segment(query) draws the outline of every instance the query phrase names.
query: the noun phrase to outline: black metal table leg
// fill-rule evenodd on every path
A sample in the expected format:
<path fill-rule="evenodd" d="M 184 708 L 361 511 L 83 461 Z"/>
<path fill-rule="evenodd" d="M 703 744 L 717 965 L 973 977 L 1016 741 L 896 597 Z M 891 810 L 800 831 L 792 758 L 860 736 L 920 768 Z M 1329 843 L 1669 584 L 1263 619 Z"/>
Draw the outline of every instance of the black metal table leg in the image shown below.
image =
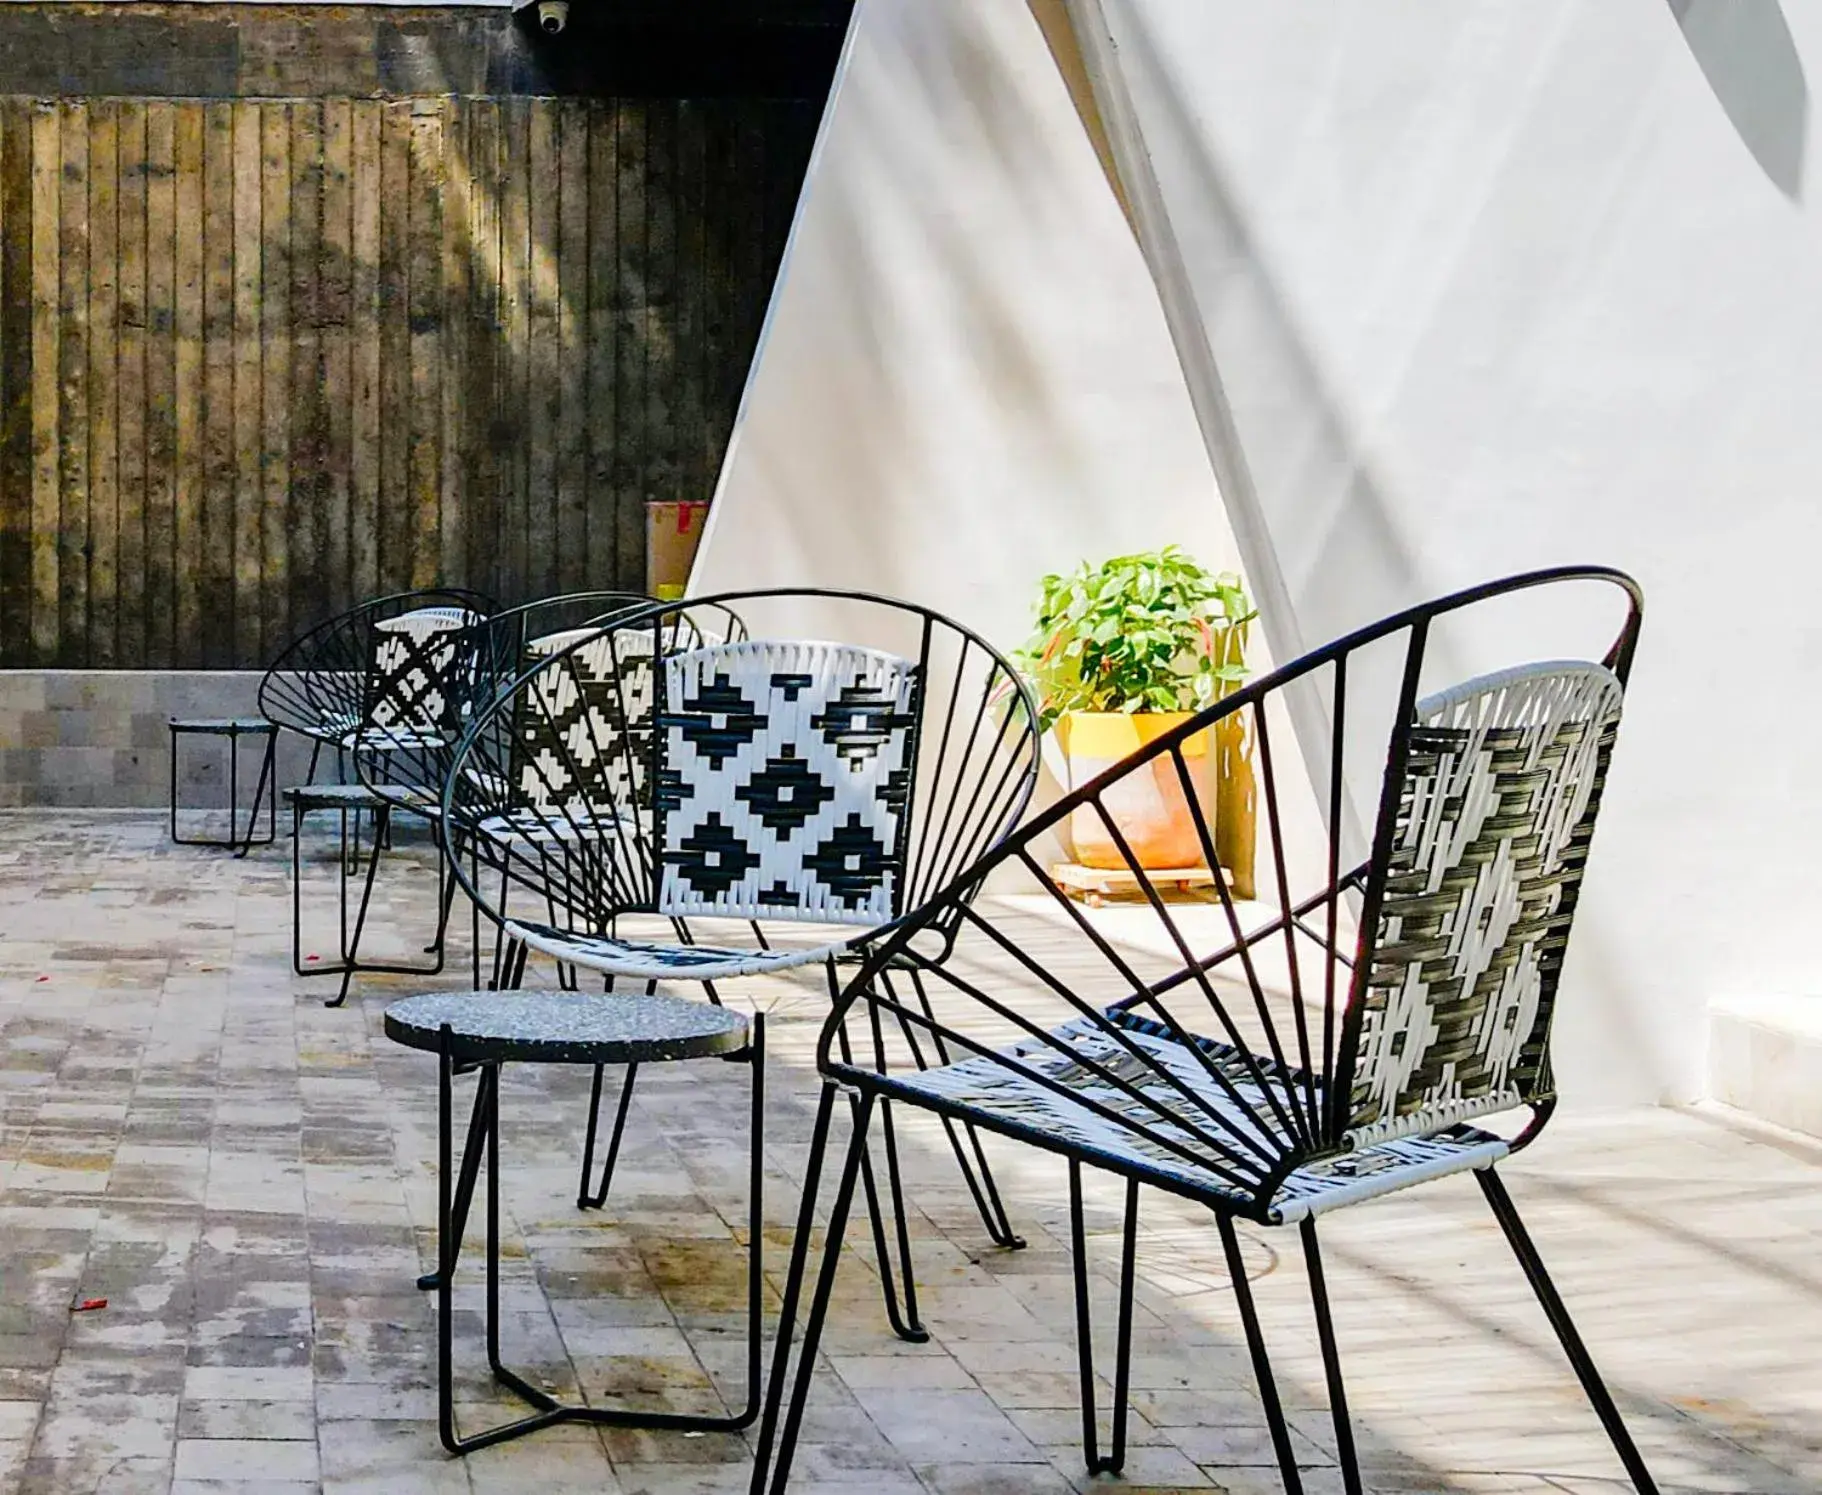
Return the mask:
<path fill-rule="evenodd" d="M 453 1079 L 462 1062 L 450 1026 L 442 1026 L 439 1058 L 439 1186 L 437 1270 L 433 1275 L 438 1298 L 438 1418 L 440 1439 L 449 1453 L 465 1454 L 565 1422 L 680 1431 L 737 1431 L 750 1425 L 758 1415 L 762 1391 L 765 1049 L 764 1016 L 752 1020 L 747 1048 L 726 1056 L 751 1067 L 748 1255 L 748 1341 L 746 1398 L 739 1410 L 722 1417 L 623 1410 L 560 1402 L 532 1385 L 502 1361 L 499 1342 L 499 1273 L 500 1267 L 499 1062 L 482 1062 L 465 1154 L 478 1159 L 483 1144 L 486 1156 L 486 1347 L 492 1378 L 534 1409 L 527 1416 L 465 1437 L 456 1426 L 454 1407 L 453 1289 L 464 1226 L 458 1212 L 462 1181 L 452 1175 L 454 1118 Z"/>

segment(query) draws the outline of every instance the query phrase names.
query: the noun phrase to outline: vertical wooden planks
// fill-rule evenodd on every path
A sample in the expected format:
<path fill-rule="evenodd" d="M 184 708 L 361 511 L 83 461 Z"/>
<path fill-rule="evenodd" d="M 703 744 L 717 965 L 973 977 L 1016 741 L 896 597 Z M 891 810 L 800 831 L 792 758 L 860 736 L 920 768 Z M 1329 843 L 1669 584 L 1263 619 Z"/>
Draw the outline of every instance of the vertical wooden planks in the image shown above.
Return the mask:
<path fill-rule="evenodd" d="M 587 371 L 585 434 L 587 444 L 586 551 L 588 574 L 603 586 L 643 589 L 644 577 L 630 580 L 621 562 L 616 514 L 615 465 L 616 436 L 615 293 L 619 255 L 616 150 L 616 110 L 597 100 L 589 105 L 589 202 L 588 323 L 586 331 Z"/>
<path fill-rule="evenodd" d="M 59 348 L 59 645 L 56 662 L 65 667 L 84 667 L 90 662 L 88 577 L 90 540 L 89 486 L 88 363 L 89 116 L 87 103 L 69 100 L 61 105 Z"/>
<path fill-rule="evenodd" d="M 470 572 L 466 554 L 464 417 L 465 367 L 471 286 L 469 267 L 472 203 L 472 171 L 468 136 L 469 112 L 461 99 L 445 100 L 442 118 L 443 199 L 445 210 L 440 243 L 440 277 L 441 355 L 438 445 L 440 454 L 439 525 L 437 552 L 441 560 L 439 574 L 445 578 L 469 578 Z"/>
<path fill-rule="evenodd" d="M 30 649 L 32 603 L 31 528 L 31 416 L 32 128 L 29 106 L 23 99 L 0 100 L 0 636 L 14 648 Z"/>
<path fill-rule="evenodd" d="M 588 292 L 590 262 L 589 111 L 586 102 L 565 99 L 556 105 L 559 125 L 558 234 L 552 251 L 557 265 L 558 334 L 556 375 L 552 396 L 557 405 L 555 471 L 552 499 L 556 506 L 554 586 L 561 592 L 608 584 L 612 578 L 592 576 L 587 563 L 587 456 L 586 452 Z"/>
<path fill-rule="evenodd" d="M 511 601 L 554 590 L 644 583 L 645 505 L 651 498 L 708 496 L 728 435 L 789 213 L 812 112 L 790 103 L 434 98 L 203 101 L 0 98 L 0 664 L 258 667 L 308 622 L 383 591 L 440 582 L 473 584 Z"/>
<path fill-rule="evenodd" d="M 262 564 L 260 623 L 260 658 L 269 658 L 289 640 L 290 509 L 291 275 L 290 113 L 293 105 L 269 101 L 261 106 L 261 285 L 259 306 L 261 403 L 261 436 L 258 462 L 261 479 L 260 531 Z"/>
<path fill-rule="evenodd" d="M 172 471 L 174 528 L 173 662 L 190 668 L 201 662 L 204 654 L 202 635 L 203 557 L 218 537 L 204 527 L 203 335 L 206 221 L 204 199 L 204 109 L 200 103 L 188 101 L 173 105 L 172 143 L 173 283 L 172 330 Z"/>
<path fill-rule="evenodd" d="M 741 290 L 734 303 L 733 343 L 750 352 L 757 342 L 769 299 L 770 283 L 757 284 L 765 264 L 766 140 L 763 122 L 748 111 L 740 122 L 736 139 L 736 190 L 731 203 L 731 277 Z M 744 365 L 740 373 L 743 385 L 746 372 Z"/>
<path fill-rule="evenodd" d="M 261 451 L 263 389 L 261 348 L 262 284 L 262 117 L 260 105 L 242 101 L 233 105 L 233 419 L 235 470 L 233 521 L 235 659 L 250 662 L 264 658 L 261 628 L 262 533 L 260 519 L 263 494 Z"/>
<path fill-rule="evenodd" d="M 421 101 L 413 103 L 410 118 L 410 164 L 405 298 L 408 306 L 410 391 L 408 424 L 409 584 L 414 587 L 431 586 L 439 579 L 442 408 L 441 383 L 443 197 L 446 185 L 443 158 L 443 124 L 439 102 Z"/>
<path fill-rule="evenodd" d="M 527 435 L 528 479 L 525 520 L 527 528 L 528 564 L 523 578 L 530 595 L 547 595 L 556 590 L 556 441 L 557 437 L 559 332 L 557 248 L 559 227 L 559 118 L 555 100 L 533 99 L 530 105 L 528 173 L 530 224 Z"/>
<path fill-rule="evenodd" d="M 118 368 L 116 363 L 119 260 L 119 105 L 113 100 L 97 100 L 90 109 L 89 190 L 89 458 L 91 557 L 89 575 L 90 665 L 110 668 L 119 662 L 119 534 L 121 509 L 118 482 Z"/>
<path fill-rule="evenodd" d="M 382 107 L 377 101 L 357 100 L 351 107 L 351 144 L 350 383 L 350 568 L 355 598 L 376 597 L 380 592 L 381 502 L 380 424 L 381 420 L 380 263 L 381 252 L 380 199 L 382 188 Z"/>
<path fill-rule="evenodd" d="M 645 273 L 646 301 L 642 340 L 646 368 L 644 496 L 646 501 L 681 499 L 678 471 L 676 408 L 677 344 L 677 189 L 678 101 L 663 99 L 649 101 L 645 161 L 646 217 Z"/>
<path fill-rule="evenodd" d="M 59 507 L 60 235 L 61 117 L 56 103 L 39 101 L 32 106 L 30 127 L 31 201 L 30 327 L 31 331 L 31 479 L 30 484 L 31 644 L 34 661 L 46 665 L 56 661 L 59 644 Z"/>
<path fill-rule="evenodd" d="M 176 568 L 175 456 L 176 452 L 176 215 L 175 106 L 166 99 L 147 104 L 145 124 L 145 256 L 144 341 L 145 664 L 167 669 L 175 662 Z"/>
<path fill-rule="evenodd" d="M 147 664 L 146 357 L 146 206 L 147 200 L 146 147 L 147 104 L 129 98 L 118 106 L 119 177 L 118 196 L 119 251 L 117 360 L 118 370 L 117 460 L 118 464 L 118 662 L 128 669 Z"/>
<path fill-rule="evenodd" d="M 673 219 L 676 248 L 675 294 L 672 335 L 667 341 L 672 350 L 669 416 L 675 432 L 675 488 L 671 496 L 689 501 L 708 498 L 707 460 L 700 441 L 706 411 L 701 354 L 706 307 L 705 212 L 706 130 L 703 104 L 686 99 L 678 105 Z"/>
<path fill-rule="evenodd" d="M 531 247 L 531 218 L 529 168 L 530 103 L 523 99 L 509 99 L 502 104 L 501 214 L 502 218 L 501 286 L 502 316 L 496 433 L 503 528 L 501 551 L 506 582 L 500 601 L 516 601 L 530 594 L 529 499 L 526 433 L 528 429 Z"/>
<path fill-rule="evenodd" d="M 464 395 L 466 568 L 463 573 L 472 585 L 493 596 L 500 589 L 502 521 L 497 434 L 499 423 L 497 378 L 500 335 L 501 235 L 499 105 L 493 100 L 469 101 L 468 160 L 473 185 L 470 198 L 468 338 Z"/>
<path fill-rule="evenodd" d="M 718 479 L 720 460 L 729 440 L 733 415 L 743 384 L 730 379 L 726 367 L 730 343 L 733 290 L 732 264 L 734 252 L 730 212 L 739 187 L 735 179 L 735 133 L 733 113 L 724 103 L 707 108 L 704 146 L 703 287 L 700 364 L 704 409 L 698 440 L 704 470 L 703 498 L 711 497 Z"/>
<path fill-rule="evenodd" d="M 318 292 L 325 443 L 321 508 L 322 564 L 327 588 L 317 604 L 320 615 L 338 614 L 352 605 L 350 539 L 352 404 L 350 330 L 353 283 L 353 104 L 347 99 L 328 99 L 323 102 L 323 151 L 321 257 Z"/>
<path fill-rule="evenodd" d="M 621 100 L 616 109 L 617 263 L 615 273 L 613 335 L 616 363 L 616 410 L 613 501 L 621 576 L 636 570 L 638 588 L 645 587 L 645 502 L 649 497 L 644 479 L 647 369 L 644 354 L 646 314 L 644 269 L 647 261 L 645 145 L 647 107 L 644 102 Z"/>
<path fill-rule="evenodd" d="M 389 103 L 382 106 L 380 156 L 379 346 L 380 350 L 379 533 L 380 590 L 389 594 L 411 586 L 410 437 L 410 339 L 408 285 L 411 116 L 409 104 Z"/>
<path fill-rule="evenodd" d="M 203 280 L 202 325 L 203 349 L 201 554 L 197 568 L 200 576 L 201 664 L 216 669 L 243 657 L 237 650 L 236 497 L 237 479 L 236 410 L 236 240 L 235 105 L 214 101 L 203 107 Z"/>
<path fill-rule="evenodd" d="M 323 146 L 322 103 L 317 100 L 298 100 L 290 108 L 290 198 L 289 289 L 290 345 L 287 470 L 290 508 L 285 546 L 290 566 L 285 640 L 331 614 L 325 603 L 324 547 L 327 482 L 327 423 L 321 366 L 319 293 L 321 270 L 323 199 Z M 268 641 L 268 653 L 282 646 L 282 641 Z"/>

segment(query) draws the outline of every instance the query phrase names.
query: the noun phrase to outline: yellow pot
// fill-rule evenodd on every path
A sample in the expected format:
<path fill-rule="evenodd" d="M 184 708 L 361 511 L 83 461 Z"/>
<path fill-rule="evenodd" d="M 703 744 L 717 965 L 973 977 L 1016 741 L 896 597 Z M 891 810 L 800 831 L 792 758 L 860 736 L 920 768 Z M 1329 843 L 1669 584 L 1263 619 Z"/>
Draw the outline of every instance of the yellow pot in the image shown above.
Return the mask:
<path fill-rule="evenodd" d="M 1148 870 L 1207 866 L 1202 843 L 1173 755 L 1165 752 L 1141 771 L 1124 777 L 1102 796 L 1102 805 L 1141 866 Z M 1075 788 L 1187 721 L 1190 713 L 1106 713 L 1070 711 L 1059 717 L 1054 730 L 1067 769 L 1069 790 Z M 1077 863 L 1090 868 L 1123 869 L 1128 863 L 1099 812 L 1085 805 L 1072 813 L 1070 830 Z M 1205 826 L 1214 827 L 1213 793 L 1207 761 L 1211 735 L 1206 729 L 1183 742 L 1181 751 Z"/>

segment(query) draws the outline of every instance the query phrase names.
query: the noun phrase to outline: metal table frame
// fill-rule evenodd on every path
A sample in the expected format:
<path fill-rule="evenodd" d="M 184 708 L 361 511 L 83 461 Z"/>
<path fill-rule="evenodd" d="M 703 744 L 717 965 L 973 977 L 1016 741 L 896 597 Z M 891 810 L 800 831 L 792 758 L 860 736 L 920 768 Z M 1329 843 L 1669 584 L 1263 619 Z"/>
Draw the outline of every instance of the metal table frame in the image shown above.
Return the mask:
<path fill-rule="evenodd" d="M 169 828 L 171 841 L 177 845 L 233 850 L 236 857 L 245 857 L 255 845 L 270 845 L 276 838 L 276 786 L 274 770 L 278 727 L 262 718 L 171 718 L 167 719 L 170 736 L 170 773 Z M 179 740 L 186 735 L 226 737 L 228 745 L 228 838 L 182 836 L 179 832 Z M 245 837 L 238 835 L 238 743 L 242 736 L 264 736 L 266 740 L 253 799 L 249 807 Z M 255 838 L 258 814 L 262 798 L 268 803 L 268 831 L 264 837 Z"/>
<path fill-rule="evenodd" d="M 634 1043 L 635 1054 L 597 1043 L 588 1058 L 514 1060 L 482 1057 L 444 1022 L 439 1032 L 438 1383 L 439 1437 L 449 1453 L 461 1455 L 562 1423 L 695 1432 L 740 1430 L 754 1423 L 760 1406 L 763 1315 L 764 1015 L 752 1017 L 746 1047 L 735 1052 L 659 1054 Z M 644 1063 L 699 1057 L 717 1057 L 751 1066 L 747 1395 L 741 1409 L 729 1416 L 644 1412 L 559 1402 L 502 1363 L 499 1340 L 499 1071 L 505 1062 Z M 535 1409 L 528 1416 L 464 1437 L 456 1427 L 454 1405 L 454 1277 L 461 1244 L 455 1213 L 453 1080 L 458 1071 L 478 1070 L 477 1090 L 469 1124 L 470 1139 L 484 1143 L 486 1175 L 486 1348 L 493 1379 Z M 466 1151 L 478 1171 L 481 1147 L 471 1145 Z M 607 996 L 601 1001 L 639 1000 Z M 388 1033 L 399 1038 L 389 1021 Z"/>

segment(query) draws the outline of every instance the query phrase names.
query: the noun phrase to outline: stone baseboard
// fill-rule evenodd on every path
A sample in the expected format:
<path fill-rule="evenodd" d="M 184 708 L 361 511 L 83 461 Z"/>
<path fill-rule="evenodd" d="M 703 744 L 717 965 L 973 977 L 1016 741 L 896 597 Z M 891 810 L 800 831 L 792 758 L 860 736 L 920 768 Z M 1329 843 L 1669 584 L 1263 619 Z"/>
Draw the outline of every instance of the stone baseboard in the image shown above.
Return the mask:
<path fill-rule="evenodd" d="M 1714 1003 L 1710 1008 L 1709 1087 L 1712 1098 L 1763 1120 L 1794 1131 L 1822 1138 L 1822 996 L 1771 998 L 1732 998 Z"/>
<path fill-rule="evenodd" d="M 256 672 L 0 670 L 0 807 L 165 808 L 171 780 L 169 718 L 254 715 L 260 674 Z M 227 778 L 224 739 L 190 738 L 183 745 L 179 789 L 182 803 L 202 808 L 223 808 Z M 309 757 L 308 744 L 286 736 L 279 745 L 279 784 L 302 782 Z M 242 745 L 242 793 L 249 796 L 258 768 L 258 744 L 248 741 Z"/>

